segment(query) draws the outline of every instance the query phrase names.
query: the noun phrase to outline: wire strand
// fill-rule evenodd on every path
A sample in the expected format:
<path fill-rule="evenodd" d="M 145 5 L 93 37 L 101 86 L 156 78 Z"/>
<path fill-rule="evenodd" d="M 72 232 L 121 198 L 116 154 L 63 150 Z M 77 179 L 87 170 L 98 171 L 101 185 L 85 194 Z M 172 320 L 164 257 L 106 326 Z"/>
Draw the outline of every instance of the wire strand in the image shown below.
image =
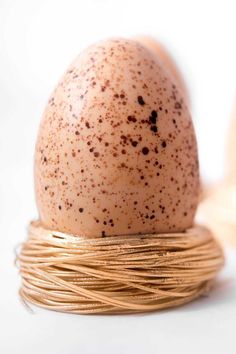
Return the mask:
<path fill-rule="evenodd" d="M 224 259 L 222 250 L 209 231 L 205 227 L 196 226 L 182 233 L 135 235 L 96 238 L 90 239 L 45 229 L 38 220 L 30 223 L 27 241 L 21 245 L 21 249 L 18 253 L 16 262 L 19 268 L 22 279 L 20 294 L 24 302 L 33 304 L 56 311 L 85 314 L 143 312 L 159 310 L 184 304 L 207 292 L 213 280 L 223 265 Z"/>

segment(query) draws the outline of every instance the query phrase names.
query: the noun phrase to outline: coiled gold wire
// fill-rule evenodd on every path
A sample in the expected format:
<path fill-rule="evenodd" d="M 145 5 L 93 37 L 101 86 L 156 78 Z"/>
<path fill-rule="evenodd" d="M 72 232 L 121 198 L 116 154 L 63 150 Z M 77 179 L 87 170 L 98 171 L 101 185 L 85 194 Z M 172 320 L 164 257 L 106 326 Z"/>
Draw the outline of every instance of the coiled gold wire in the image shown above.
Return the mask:
<path fill-rule="evenodd" d="M 224 260 L 222 250 L 211 234 L 206 228 L 198 226 L 192 228 L 183 233 L 132 235 L 89 239 L 45 229 L 38 221 L 30 223 L 27 242 L 23 243 L 17 261 L 22 279 L 20 295 L 24 301 L 49 309 L 64 312 L 86 314 L 143 312 L 159 310 L 184 304 L 196 298 L 207 291 L 212 281 L 223 266 Z"/>

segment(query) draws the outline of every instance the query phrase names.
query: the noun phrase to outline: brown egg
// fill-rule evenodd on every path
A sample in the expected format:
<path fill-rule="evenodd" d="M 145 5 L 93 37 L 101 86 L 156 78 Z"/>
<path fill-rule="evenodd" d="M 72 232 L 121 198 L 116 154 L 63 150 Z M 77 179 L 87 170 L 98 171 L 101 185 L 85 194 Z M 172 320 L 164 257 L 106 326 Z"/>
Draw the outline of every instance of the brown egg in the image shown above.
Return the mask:
<path fill-rule="evenodd" d="M 89 237 L 96 236 L 154 233 L 181 231 L 192 226 L 198 198 L 198 160 L 195 134 L 190 115 L 183 98 L 176 85 L 162 67 L 154 54 L 136 41 L 121 39 L 113 39 L 98 43 L 90 47 L 77 57 L 62 78 L 51 97 L 45 110 L 39 131 L 35 156 L 35 182 L 37 203 L 41 221 L 47 227 L 61 231 Z"/>
<path fill-rule="evenodd" d="M 185 98 L 187 104 L 190 100 L 189 98 L 189 94 L 184 80 L 182 74 L 168 51 L 167 50 L 161 43 L 157 41 L 153 38 L 148 36 L 139 36 L 135 38 L 142 44 L 155 53 L 159 58 L 162 63 L 168 71 L 170 75 L 172 75 L 174 79 L 179 86 L 179 89 L 183 91 L 182 92 Z"/>

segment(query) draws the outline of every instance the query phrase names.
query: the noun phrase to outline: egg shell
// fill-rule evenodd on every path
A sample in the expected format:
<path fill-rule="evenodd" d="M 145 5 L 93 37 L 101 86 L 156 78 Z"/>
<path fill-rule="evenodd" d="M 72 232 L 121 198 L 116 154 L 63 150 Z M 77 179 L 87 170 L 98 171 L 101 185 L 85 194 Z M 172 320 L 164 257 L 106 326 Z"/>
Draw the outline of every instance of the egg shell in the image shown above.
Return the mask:
<path fill-rule="evenodd" d="M 181 72 L 170 53 L 168 51 L 163 44 L 162 44 L 155 39 L 149 36 L 137 36 L 136 39 L 150 50 L 152 50 L 158 57 L 161 62 L 166 68 L 175 81 L 184 96 L 186 103 L 190 104 L 190 99 L 188 90 L 185 81 Z"/>
<path fill-rule="evenodd" d="M 90 47 L 77 57 L 65 73 L 52 95 L 44 112 L 39 131 L 35 155 L 35 181 L 36 199 L 41 221 L 48 228 L 88 237 L 135 234 L 174 232 L 182 231 L 192 226 L 198 198 L 199 181 L 197 148 L 194 130 L 189 112 L 181 92 L 152 52 L 136 41 L 123 39 L 112 39 L 101 42 Z"/>

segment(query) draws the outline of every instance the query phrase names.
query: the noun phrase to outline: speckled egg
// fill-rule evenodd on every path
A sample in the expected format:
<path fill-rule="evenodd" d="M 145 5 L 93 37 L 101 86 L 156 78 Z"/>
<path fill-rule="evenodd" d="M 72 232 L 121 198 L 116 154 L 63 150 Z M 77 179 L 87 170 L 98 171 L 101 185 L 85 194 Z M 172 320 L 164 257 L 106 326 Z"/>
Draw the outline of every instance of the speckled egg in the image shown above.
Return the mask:
<path fill-rule="evenodd" d="M 37 140 L 35 158 L 35 184 L 37 204 L 41 221 L 48 228 L 88 237 L 169 232 L 182 231 L 192 226 L 198 199 L 199 178 L 196 140 L 191 118 L 182 94 L 178 89 L 172 78 L 159 62 L 153 53 L 136 41 L 123 39 L 111 39 L 91 46 L 75 59 L 64 75 L 50 98 L 42 119 Z"/>
<path fill-rule="evenodd" d="M 170 54 L 164 46 L 159 42 L 153 38 L 148 36 L 139 36 L 135 38 L 150 50 L 152 50 L 159 58 L 159 59 L 166 68 L 170 74 L 176 82 L 183 94 L 185 98 L 185 102 L 189 104 L 190 100 L 189 95 L 185 81 L 181 72 L 177 65 Z"/>

